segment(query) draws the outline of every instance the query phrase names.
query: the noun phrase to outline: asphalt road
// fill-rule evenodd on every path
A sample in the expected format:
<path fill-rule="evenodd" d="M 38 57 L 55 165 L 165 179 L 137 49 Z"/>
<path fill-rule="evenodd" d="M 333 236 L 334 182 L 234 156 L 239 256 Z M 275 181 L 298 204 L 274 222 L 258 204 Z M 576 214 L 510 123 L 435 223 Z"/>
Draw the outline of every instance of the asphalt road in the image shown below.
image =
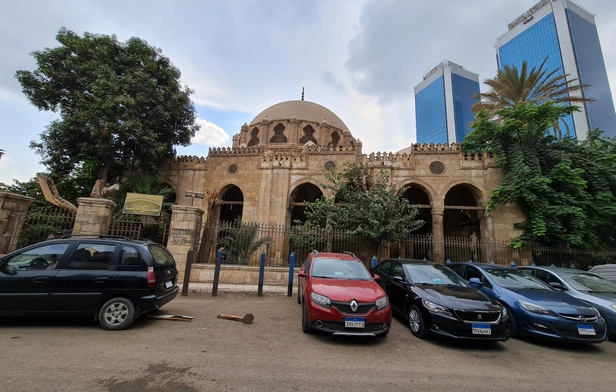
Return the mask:
<path fill-rule="evenodd" d="M 383 391 L 616 391 L 616 342 L 610 341 L 595 345 L 560 345 L 512 339 L 507 342 L 490 344 L 462 343 L 432 339 L 422 340 L 415 338 L 402 320 L 394 319 L 390 334 L 384 338 L 351 338 L 302 333 L 300 327 L 301 310 L 295 299 L 280 295 L 257 296 L 242 294 L 222 293 L 217 298 L 202 294 L 179 297 L 162 309 L 159 313 L 195 316 L 193 322 L 146 319 L 140 319 L 128 330 L 117 332 L 103 331 L 91 320 L 37 319 L 0 319 L 1 391 L 106 391 L 115 392 L 138 391 Z M 216 318 L 219 313 L 241 316 L 251 312 L 255 318 L 252 325 Z"/>

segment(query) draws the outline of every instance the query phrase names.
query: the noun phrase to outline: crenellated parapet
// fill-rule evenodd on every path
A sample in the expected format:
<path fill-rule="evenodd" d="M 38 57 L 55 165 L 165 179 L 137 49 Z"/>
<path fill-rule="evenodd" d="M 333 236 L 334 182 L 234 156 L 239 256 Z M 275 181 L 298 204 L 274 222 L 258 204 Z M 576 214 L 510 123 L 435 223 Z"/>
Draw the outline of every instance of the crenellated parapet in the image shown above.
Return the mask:
<path fill-rule="evenodd" d="M 209 151 L 208 156 L 224 155 L 235 154 L 251 154 L 249 155 L 262 154 L 266 150 L 265 146 L 253 146 L 249 147 L 243 146 L 238 147 L 218 147 L 210 148 Z"/>
<path fill-rule="evenodd" d="M 181 155 L 179 156 L 175 156 L 173 162 L 176 163 L 205 163 L 207 158 L 206 157 L 190 156 L 185 155 Z"/>
<path fill-rule="evenodd" d="M 365 163 L 391 162 L 409 162 L 413 159 L 411 154 L 404 153 L 376 152 L 377 153 L 366 154 L 362 155 L 362 162 Z"/>
<path fill-rule="evenodd" d="M 356 152 L 360 150 L 356 145 L 342 146 L 325 146 L 313 144 L 306 144 L 303 148 L 303 152 L 308 153 L 327 153 L 350 152 Z"/>
<path fill-rule="evenodd" d="M 412 151 L 421 152 L 423 151 L 430 152 L 457 151 L 461 151 L 461 143 L 451 143 L 440 144 L 442 143 L 434 144 L 433 143 L 427 144 L 426 143 L 422 144 L 416 143 L 411 146 Z"/>

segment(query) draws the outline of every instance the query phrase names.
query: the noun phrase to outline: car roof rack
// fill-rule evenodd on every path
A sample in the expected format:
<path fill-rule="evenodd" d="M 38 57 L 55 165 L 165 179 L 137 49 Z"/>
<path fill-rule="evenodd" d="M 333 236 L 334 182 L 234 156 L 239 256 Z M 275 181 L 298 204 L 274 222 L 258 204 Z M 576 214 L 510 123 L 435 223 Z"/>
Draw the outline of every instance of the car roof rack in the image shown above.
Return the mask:
<path fill-rule="evenodd" d="M 100 239 L 112 239 L 132 241 L 148 241 L 152 242 L 152 240 L 145 238 L 137 238 L 124 236 L 114 235 L 107 235 L 87 234 L 70 234 L 64 235 L 59 238 L 63 239 L 79 237 L 83 238 Z"/>
<path fill-rule="evenodd" d="M 345 251 L 342 253 L 350 255 L 355 258 L 357 258 L 355 254 L 349 251 Z"/>

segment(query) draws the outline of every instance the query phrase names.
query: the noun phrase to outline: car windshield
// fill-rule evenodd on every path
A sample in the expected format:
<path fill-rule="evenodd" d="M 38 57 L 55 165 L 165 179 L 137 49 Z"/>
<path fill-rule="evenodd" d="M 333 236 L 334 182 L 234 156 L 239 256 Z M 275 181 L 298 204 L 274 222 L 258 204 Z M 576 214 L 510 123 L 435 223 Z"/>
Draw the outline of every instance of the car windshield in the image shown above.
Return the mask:
<path fill-rule="evenodd" d="M 371 276 L 363 264 L 356 260 L 346 260 L 321 258 L 314 259 L 311 273 L 312 277 L 319 278 L 349 279 L 354 280 L 367 280 L 371 279 Z"/>
<path fill-rule="evenodd" d="M 418 285 L 426 284 L 431 285 L 441 285 L 468 286 L 468 284 L 458 275 L 447 267 L 437 265 L 427 264 L 423 265 L 419 264 L 406 264 L 405 267 L 408 275 L 413 284 Z"/>
<path fill-rule="evenodd" d="M 484 270 L 495 282 L 497 285 L 511 289 L 523 289 L 542 290 L 553 291 L 552 288 L 540 280 L 521 270 L 507 269 L 493 269 L 489 268 Z"/>
<path fill-rule="evenodd" d="M 559 275 L 562 278 L 575 289 L 579 291 L 584 291 L 598 293 L 616 293 L 616 284 L 613 283 L 607 280 L 592 274 L 580 272 L 574 272 L 570 273 L 563 273 Z"/>

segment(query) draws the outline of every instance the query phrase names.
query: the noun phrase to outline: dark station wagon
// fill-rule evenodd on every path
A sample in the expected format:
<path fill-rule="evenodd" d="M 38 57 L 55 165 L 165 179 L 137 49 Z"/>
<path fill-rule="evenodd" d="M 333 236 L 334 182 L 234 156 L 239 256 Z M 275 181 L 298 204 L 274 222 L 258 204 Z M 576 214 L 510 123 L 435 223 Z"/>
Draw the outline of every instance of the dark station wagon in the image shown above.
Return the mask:
<path fill-rule="evenodd" d="M 121 237 L 103 236 L 74 237 L 57 239 L 35 244 L 0 257 L 0 316 L 94 316 L 105 330 L 120 330 L 126 328 L 143 313 L 155 310 L 174 299 L 178 293 L 176 264 L 172 256 L 164 246 L 148 240 L 133 240 Z"/>

